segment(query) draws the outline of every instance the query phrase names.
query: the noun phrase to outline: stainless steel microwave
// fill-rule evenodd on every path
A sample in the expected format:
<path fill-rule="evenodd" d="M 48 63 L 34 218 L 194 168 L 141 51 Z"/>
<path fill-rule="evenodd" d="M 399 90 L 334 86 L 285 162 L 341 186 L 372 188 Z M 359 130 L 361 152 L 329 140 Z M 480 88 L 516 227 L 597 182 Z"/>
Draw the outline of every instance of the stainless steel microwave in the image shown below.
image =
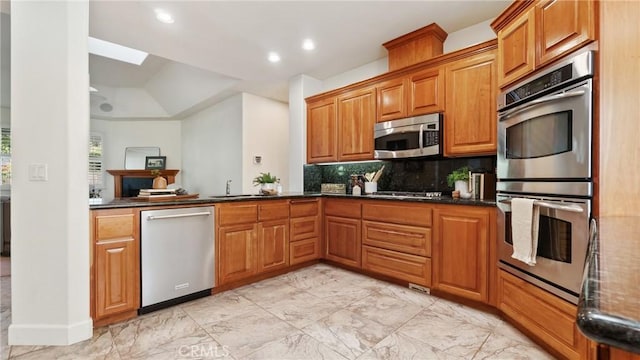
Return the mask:
<path fill-rule="evenodd" d="M 437 156 L 442 154 L 442 115 L 438 113 L 432 114 L 378 123 L 374 126 L 375 140 L 375 146 L 374 157 L 377 159 L 390 159 L 433 156 Z"/>

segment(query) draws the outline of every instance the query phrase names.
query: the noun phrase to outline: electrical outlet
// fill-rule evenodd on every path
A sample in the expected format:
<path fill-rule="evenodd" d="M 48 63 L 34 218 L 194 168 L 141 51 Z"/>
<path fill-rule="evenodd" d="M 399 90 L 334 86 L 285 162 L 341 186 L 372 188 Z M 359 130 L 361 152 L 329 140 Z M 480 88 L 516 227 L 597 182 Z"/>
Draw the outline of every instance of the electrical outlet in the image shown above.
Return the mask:
<path fill-rule="evenodd" d="M 28 171 L 29 171 L 29 175 L 28 177 L 29 181 L 47 181 L 48 179 L 48 168 L 47 164 L 29 164 Z"/>
<path fill-rule="evenodd" d="M 262 157 L 263 156 L 259 156 L 257 155 L 253 157 L 253 164 L 259 165 L 260 163 L 261 165 Z"/>

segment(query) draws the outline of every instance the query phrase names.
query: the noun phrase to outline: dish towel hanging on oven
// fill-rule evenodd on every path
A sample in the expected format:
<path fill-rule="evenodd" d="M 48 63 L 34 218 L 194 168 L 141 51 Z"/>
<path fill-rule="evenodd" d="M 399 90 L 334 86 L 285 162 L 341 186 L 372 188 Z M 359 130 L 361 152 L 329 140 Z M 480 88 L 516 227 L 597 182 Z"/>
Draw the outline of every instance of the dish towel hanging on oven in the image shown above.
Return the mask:
<path fill-rule="evenodd" d="M 513 253 L 511 257 L 523 262 L 530 266 L 534 266 L 536 263 L 537 248 L 538 244 L 539 212 L 539 207 L 534 204 L 535 199 L 513 198 L 511 204 Z"/>

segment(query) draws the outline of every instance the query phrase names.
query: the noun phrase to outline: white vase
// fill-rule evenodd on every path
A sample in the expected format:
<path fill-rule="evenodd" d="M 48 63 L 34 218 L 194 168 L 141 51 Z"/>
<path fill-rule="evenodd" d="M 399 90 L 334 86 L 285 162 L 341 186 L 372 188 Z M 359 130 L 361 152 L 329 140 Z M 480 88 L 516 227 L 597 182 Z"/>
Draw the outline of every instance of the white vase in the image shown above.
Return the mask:
<path fill-rule="evenodd" d="M 469 186 L 468 181 L 464 180 L 459 180 L 454 182 L 454 189 L 460 191 L 460 196 L 463 198 L 468 198 L 472 195 L 469 191 Z"/>
<path fill-rule="evenodd" d="M 274 183 L 264 183 L 262 184 L 261 185 L 261 193 L 263 194 L 270 195 L 274 195 L 276 192 L 276 184 Z"/>

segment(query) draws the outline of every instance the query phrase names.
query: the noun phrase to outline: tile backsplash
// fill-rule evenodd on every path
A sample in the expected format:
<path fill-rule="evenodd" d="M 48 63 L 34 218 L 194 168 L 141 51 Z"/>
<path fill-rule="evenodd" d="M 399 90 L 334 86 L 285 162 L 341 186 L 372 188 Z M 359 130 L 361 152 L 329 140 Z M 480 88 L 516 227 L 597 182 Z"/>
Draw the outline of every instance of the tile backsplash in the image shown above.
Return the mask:
<path fill-rule="evenodd" d="M 342 183 L 347 184 L 347 192 L 350 193 L 349 179 L 351 174 L 360 174 L 377 171 L 385 164 L 385 169 L 378 183 L 378 191 L 441 191 L 446 194 L 450 194 L 453 189 L 447 186 L 446 176 L 454 170 L 467 165 L 473 172 L 480 172 L 495 173 L 496 163 L 496 156 L 486 156 L 482 157 L 451 159 L 407 159 L 384 161 L 347 163 L 324 165 L 304 165 L 304 192 L 320 192 L 321 183 Z"/>

